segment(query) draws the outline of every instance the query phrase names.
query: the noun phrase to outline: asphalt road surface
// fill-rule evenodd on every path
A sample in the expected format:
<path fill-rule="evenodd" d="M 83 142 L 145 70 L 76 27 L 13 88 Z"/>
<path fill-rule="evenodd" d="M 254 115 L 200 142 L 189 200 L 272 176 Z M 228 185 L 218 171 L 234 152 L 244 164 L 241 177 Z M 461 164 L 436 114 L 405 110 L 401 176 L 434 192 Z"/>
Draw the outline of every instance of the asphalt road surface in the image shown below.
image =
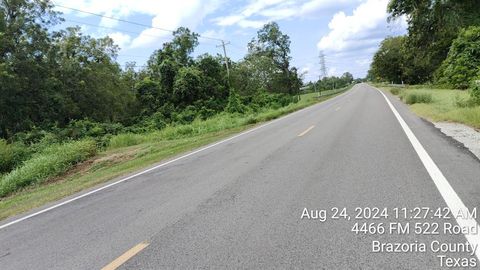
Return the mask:
<path fill-rule="evenodd" d="M 391 95 L 387 97 L 446 179 L 457 197 L 440 188 L 444 184 L 437 182 L 421 156 L 381 93 L 367 84 L 359 84 L 346 93 L 205 149 L 58 207 L 12 224 L 18 219 L 42 210 L 37 209 L 25 215 L 0 222 L 0 269 L 116 269 L 254 269 L 441 269 L 439 255 L 477 261 L 472 252 L 435 252 L 429 248 L 432 242 L 465 244 L 467 240 L 464 234 L 441 233 L 432 235 L 414 232 L 414 223 L 436 223 L 443 229 L 446 223 L 457 225 L 457 218 L 435 217 L 430 212 L 423 219 L 411 219 L 415 207 L 444 208 L 458 206 L 458 197 L 468 209 L 480 206 L 480 162 L 462 146 L 441 133 L 430 124 L 409 112 L 407 107 Z M 373 252 L 373 241 L 381 243 L 426 243 L 426 252 Z M 355 233 L 352 229 L 356 223 L 385 223 L 387 232 Z M 412 224 L 408 233 L 389 232 L 392 223 Z M 375 220 L 367 213 L 376 207 L 388 209 L 388 215 Z M 349 217 L 332 218 L 335 207 L 345 209 Z M 319 219 L 303 216 L 305 208 L 320 212 Z M 407 208 L 406 218 L 401 213 L 396 217 L 394 208 Z M 364 210 L 360 220 L 355 218 L 357 206 Z M 321 220 L 323 209 L 328 214 L 326 220 Z"/>

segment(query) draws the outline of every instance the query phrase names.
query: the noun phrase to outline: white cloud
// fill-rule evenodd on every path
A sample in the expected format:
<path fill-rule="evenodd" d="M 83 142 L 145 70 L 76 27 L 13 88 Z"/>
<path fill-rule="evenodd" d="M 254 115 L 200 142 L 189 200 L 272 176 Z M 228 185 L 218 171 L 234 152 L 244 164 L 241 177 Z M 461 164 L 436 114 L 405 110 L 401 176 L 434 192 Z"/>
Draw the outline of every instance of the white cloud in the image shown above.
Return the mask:
<path fill-rule="evenodd" d="M 107 16 L 124 19 L 133 14 L 139 14 L 152 16 L 152 28 L 144 30 L 139 36 L 133 39 L 130 43 L 132 47 L 142 47 L 154 44 L 163 38 L 171 35 L 171 33 L 156 28 L 174 30 L 180 26 L 185 26 L 193 29 L 198 26 L 207 15 L 218 9 L 223 0 L 188 0 L 172 1 L 162 0 L 158 1 L 144 0 L 106 0 L 100 1 L 80 0 L 76 1 L 62 0 L 55 0 L 59 5 L 66 6 Z M 102 18 L 100 22 L 100 26 L 113 27 L 120 23 L 116 20 L 112 20 L 107 18 Z M 79 16 L 92 16 L 87 14 L 62 8 L 58 10 L 67 13 L 74 13 Z"/>
<path fill-rule="evenodd" d="M 328 24 L 330 31 L 324 36 L 320 40 L 317 44 L 317 48 L 324 51 L 327 56 L 332 62 L 327 64 L 331 67 L 328 74 L 335 73 L 341 67 L 348 67 L 349 71 L 360 76 L 364 76 L 373 55 L 377 49 L 379 44 L 385 37 L 399 35 L 405 33 L 406 25 L 404 18 L 389 24 L 387 20 L 388 15 L 386 10 L 389 0 L 363 0 L 353 11 L 351 15 L 347 15 L 342 11 L 336 13 Z"/>
<path fill-rule="evenodd" d="M 335 14 L 329 24 L 330 31 L 326 36 L 322 37 L 317 46 L 319 50 L 334 51 L 342 51 L 354 48 L 377 46 L 382 39 L 389 34 L 386 8 L 389 0 L 367 0 L 358 6 L 353 12 L 353 14 L 348 16 L 342 11 Z"/>
<path fill-rule="evenodd" d="M 119 32 L 114 32 L 116 33 L 111 33 L 107 35 L 114 40 L 115 44 L 117 44 L 122 49 L 126 47 L 130 44 L 131 40 L 131 38 L 129 35 Z"/>
<path fill-rule="evenodd" d="M 237 25 L 243 28 L 260 28 L 264 23 L 260 24 L 260 22 L 276 21 L 286 19 L 302 17 L 323 9 L 338 8 L 343 7 L 347 4 L 357 2 L 360 0 L 302 0 L 298 1 L 288 0 L 253 0 L 234 14 L 216 18 L 213 21 L 220 26 L 226 26 Z"/>

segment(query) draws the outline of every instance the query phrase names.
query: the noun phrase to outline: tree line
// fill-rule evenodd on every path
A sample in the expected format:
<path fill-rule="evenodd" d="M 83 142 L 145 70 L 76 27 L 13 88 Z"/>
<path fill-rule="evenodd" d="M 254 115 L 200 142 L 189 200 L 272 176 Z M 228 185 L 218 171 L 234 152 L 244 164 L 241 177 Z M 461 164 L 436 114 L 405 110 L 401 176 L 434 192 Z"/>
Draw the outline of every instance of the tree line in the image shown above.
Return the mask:
<path fill-rule="evenodd" d="M 81 125 L 85 126 L 89 122 L 112 123 L 112 129 L 122 126 L 136 126 L 160 128 L 169 123 L 193 121 L 197 117 L 206 118 L 222 111 L 241 112 L 263 106 L 293 102 L 292 95 L 298 94 L 302 81 L 297 69 L 291 66 L 290 37 L 281 31 L 276 22 L 267 23 L 248 44 L 248 53 L 244 58 L 236 62 L 217 55 L 204 54 L 193 58 L 194 49 L 199 45 L 199 35 L 182 26 L 172 33 L 173 38 L 152 53 L 145 68 L 136 71 L 134 63 L 128 63 L 124 69 L 117 61 L 120 48 L 108 37 L 96 38 L 83 34 L 78 26 L 52 31 L 54 27 L 63 21 L 60 13 L 55 11 L 52 1 L 32 0 L 2 0 L 0 4 L 0 138 L 9 139 L 20 134 L 30 133 L 34 130 L 56 130 Z M 228 78 L 226 67 L 227 61 L 231 69 Z"/>
<path fill-rule="evenodd" d="M 406 36 L 389 37 L 384 40 L 375 54 L 368 75 L 368 80 L 411 84 L 432 83 L 441 84 L 461 89 L 472 87 L 476 80 L 480 80 L 480 1 L 464 0 L 446 0 L 442 1 L 432 0 L 390 0 L 388 6 L 389 20 L 394 20 L 402 18 L 406 18 L 408 25 L 408 32 Z"/>

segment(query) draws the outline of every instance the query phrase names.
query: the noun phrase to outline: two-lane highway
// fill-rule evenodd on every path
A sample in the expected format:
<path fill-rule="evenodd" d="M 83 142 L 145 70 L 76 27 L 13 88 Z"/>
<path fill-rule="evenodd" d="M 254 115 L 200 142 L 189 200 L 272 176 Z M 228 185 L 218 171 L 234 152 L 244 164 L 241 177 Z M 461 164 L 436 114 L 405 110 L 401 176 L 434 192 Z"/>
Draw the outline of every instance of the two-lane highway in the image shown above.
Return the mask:
<path fill-rule="evenodd" d="M 393 224 L 436 223 L 442 228 L 447 224 L 457 225 L 457 220 L 440 218 L 429 214 L 424 218 L 412 221 L 410 212 L 406 217 L 398 213 L 402 209 L 412 210 L 421 207 L 434 209 L 459 206 L 453 195 L 440 189 L 438 179 L 415 144 L 401 123 L 401 119 L 441 173 L 463 205 L 469 208 L 478 207 L 480 199 L 480 163 L 474 156 L 412 113 L 394 97 L 388 96 L 396 115 L 381 92 L 365 84 L 359 84 L 346 93 L 207 148 L 48 211 L 0 229 L 0 269 L 114 269 L 118 267 L 125 269 L 259 269 L 400 269 L 439 269 L 441 264 L 438 255 L 476 260 L 475 252 L 463 251 L 434 252 L 431 248 L 432 242 L 468 244 L 465 234 L 425 234 L 412 231 L 403 234 L 392 232 L 355 233 L 355 223 Z M 423 243 L 428 245 L 425 251 L 389 252 L 385 250 L 376 252 L 372 245 L 378 243 L 409 243 L 409 249 L 418 248 Z M 375 219 L 355 219 L 356 209 L 376 208 L 388 210 L 388 215 Z M 310 214 L 327 210 L 330 217 L 326 219 L 302 217 L 306 208 Z M 348 210 L 348 219 L 339 212 L 339 219 L 331 219 L 335 208 Z M 22 217 L 15 217 L 0 224 L 6 224 Z M 470 237 L 470 243 L 477 241 L 475 237 Z"/>

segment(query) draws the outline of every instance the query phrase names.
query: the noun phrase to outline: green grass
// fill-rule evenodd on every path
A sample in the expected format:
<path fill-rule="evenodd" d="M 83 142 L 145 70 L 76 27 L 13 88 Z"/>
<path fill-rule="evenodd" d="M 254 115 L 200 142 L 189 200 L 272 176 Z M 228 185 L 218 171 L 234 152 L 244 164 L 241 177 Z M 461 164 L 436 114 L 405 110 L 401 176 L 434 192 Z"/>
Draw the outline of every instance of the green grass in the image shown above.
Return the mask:
<path fill-rule="evenodd" d="M 72 162 L 66 163 L 61 162 L 54 168 L 72 168 L 58 177 L 58 169 L 42 171 L 42 180 L 35 178 L 36 185 L 26 186 L 7 197 L 0 198 L 0 220 L 21 213 L 67 196 L 123 175 L 134 172 L 163 160 L 219 140 L 252 127 L 255 123 L 259 123 L 277 118 L 281 116 L 335 96 L 334 95 L 317 98 L 315 93 L 301 95 L 301 101 L 276 110 L 272 109 L 261 111 L 256 114 L 240 115 L 234 115 L 222 114 L 203 121 L 197 120 L 190 124 L 166 128 L 159 131 L 142 134 L 122 134 L 112 137 L 108 148 L 90 159 L 73 167 Z M 33 164 L 39 164 L 41 155 L 40 154 L 35 162 L 28 160 Z M 23 169 L 26 176 L 31 169 Z M 36 166 L 30 165 L 25 168 L 37 168 Z M 43 158 L 41 162 L 51 162 Z M 29 176 L 24 179 L 34 179 Z M 66 151 L 55 151 L 60 153 Z M 58 163 L 52 161 L 53 165 Z"/>
<path fill-rule="evenodd" d="M 439 89 L 429 86 L 411 86 L 402 88 L 396 87 L 382 86 L 380 85 L 381 88 L 395 95 L 398 95 L 405 103 L 410 104 L 409 106 L 413 112 L 422 117 L 435 122 L 442 121 L 462 123 L 478 129 L 480 128 L 480 106 L 476 106 L 471 103 L 468 91 L 445 89 Z M 412 102 L 412 96 L 415 96 L 414 100 Z"/>
<path fill-rule="evenodd" d="M 96 151 L 96 143 L 92 140 L 83 140 L 69 143 L 51 145 L 28 160 L 24 164 L 3 176 L 0 180 L 0 197 L 3 197 L 23 187 L 34 184 L 39 184 L 52 177 L 57 176 L 71 168 L 74 165 L 94 155 Z"/>

